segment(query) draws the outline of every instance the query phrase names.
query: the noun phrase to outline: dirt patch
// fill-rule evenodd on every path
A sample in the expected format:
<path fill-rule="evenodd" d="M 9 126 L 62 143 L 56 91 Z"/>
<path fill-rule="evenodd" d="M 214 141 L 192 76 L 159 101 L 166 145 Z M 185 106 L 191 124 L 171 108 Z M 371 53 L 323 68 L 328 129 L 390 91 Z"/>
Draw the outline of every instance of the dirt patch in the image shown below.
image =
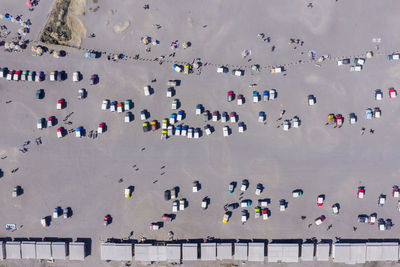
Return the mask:
<path fill-rule="evenodd" d="M 80 47 L 82 36 L 86 36 L 86 30 L 83 24 L 75 15 L 84 15 L 85 4 L 85 0 L 56 0 L 54 3 L 47 22 L 44 28 L 40 37 L 40 41 L 44 43 L 58 45 L 63 45 L 76 47 Z"/>
<path fill-rule="evenodd" d="M 131 23 L 129 20 L 124 21 L 119 23 L 116 23 L 113 27 L 114 32 L 118 34 L 120 34 L 127 30 L 129 27 Z"/>

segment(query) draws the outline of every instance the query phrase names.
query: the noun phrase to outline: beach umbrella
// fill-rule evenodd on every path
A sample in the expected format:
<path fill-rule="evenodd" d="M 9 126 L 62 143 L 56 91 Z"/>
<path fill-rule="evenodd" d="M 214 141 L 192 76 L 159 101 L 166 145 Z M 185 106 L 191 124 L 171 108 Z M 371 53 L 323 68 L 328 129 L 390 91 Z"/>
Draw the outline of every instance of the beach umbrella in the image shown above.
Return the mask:
<path fill-rule="evenodd" d="M 31 49 L 32 52 L 36 53 L 37 47 L 38 46 L 32 46 Z"/>
<path fill-rule="evenodd" d="M 251 55 L 251 50 L 243 50 L 242 53 L 242 57 L 246 57 Z"/>
<path fill-rule="evenodd" d="M 172 42 L 170 46 L 172 50 L 176 50 L 178 47 L 178 43 L 176 42 Z"/>
<path fill-rule="evenodd" d="M 11 20 L 11 15 L 7 13 L 4 15 L 4 19 L 9 20 Z"/>
<path fill-rule="evenodd" d="M 32 2 L 29 0 L 27 0 L 26 3 L 26 4 L 28 7 L 32 7 Z"/>
<path fill-rule="evenodd" d="M 42 47 L 38 46 L 36 52 L 37 55 L 41 56 L 43 54 L 43 50 Z"/>
<path fill-rule="evenodd" d="M 151 38 L 147 36 L 145 36 L 141 38 L 141 41 L 146 45 L 150 43 L 151 42 Z"/>
<path fill-rule="evenodd" d="M 2 14 L 0 14 L 0 19 L 4 19 L 4 15 Z"/>
<path fill-rule="evenodd" d="M 10 47 L 10 43 L 6 42 L 4 45 L 5 49 L 9 49 Z"/>

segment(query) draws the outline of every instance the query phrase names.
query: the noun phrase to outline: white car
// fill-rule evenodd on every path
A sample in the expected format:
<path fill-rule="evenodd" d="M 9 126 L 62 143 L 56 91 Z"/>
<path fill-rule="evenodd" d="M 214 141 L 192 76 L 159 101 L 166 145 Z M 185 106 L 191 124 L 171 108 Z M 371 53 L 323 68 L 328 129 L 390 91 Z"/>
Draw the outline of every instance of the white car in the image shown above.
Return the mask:
<path fill-rule="evenodd" d="M 150 86 L 145 86 L 144 89 L 144 94 L 145 96 L 149 96 L 150 94 Z"/>
<path fill-rule="evenodd" d="M 364 65 L 365 61 L 365 59 L 361 58 L 355 58 L 354 61 L 355 64 L 358 65 Z"/>
<path fill-rule="evenodd" d="M 193 129 L 192 127 L 188 129 L 187 138 L 189 138 L 189 139 L 193 138 L 194 128 Z"/>
<path fill-rule="evenodd" d="M 217 73 L 223 73 L 227 72 L 226 69 L 227 71 L 226 67 L 220 66 L 222 67 L 218 67 L 217 69 Z"/>
<path fill-rule="evenodd" d="M 63 128 L 61 127 L 57 129 L 57 138 L 62 138 L 63 136 Z"/>
<path fill-rule="evenodd" d="M 171 124 L 170 126 L 169 124 L 167 132 L 168 131 L 167 133 L 169 137 L 170 136 L 174 135 L 174 128 Z"/>
<path fill-rule="evenodd" d="M 207 126 L 204 126 L 205 133 L 208 135 L 211 135 L 212 131 L 211 133 L 211 129 L 209 125 L 205 125 Z"/>
<path fill-rule="evenodd" d="M 179 210 L 179 201 L 177 200 L 173 202 L 172 211 L 173 212 L 178 212 Z"/>
<path fill-rule="evenodd" d="M 80 77 L 80 76 L 79 72 L 75 71 L 73 74 L 73 78 L 72 76 L 73 82 L 78 82 Z"/>
<path fill-rule="evenodd" d="M 179 204 L 179 210 L 184 210 L 186 205 L 186 203 L 185 199 L 181 199 L 179 202 L 180 206 Z"/>
<path fill-rule="evenodd" d="M 244 75 L 244 71 L 242 70 L 234 70 L 233 73 L 234 75 L 239 77 Z"/>
<path fill-rule="evenodd" d="M 52 71 L 50 74 L 49 79 L 51 81 L 56 81 L 57 72 L 56 71 Z"/>
<path fill-rule="evenodd" d="M 181 136 L 186 136 L 188 131 L 188 126 L 184 126 L 182 127 Z"/>
<path fill-rule="evenodd" d="M 201 207 L 203 210 L 207 209 L 208 205 L 208 202 L 206 197 L 204 198 L 203 199 L 201 203 Z"/>
<path fill-rule="evenodd" d="M 13 79 L 13 71 L 9 72 L 8 72 L 7 76 L 7 80 L 10 81 Z"/>
<path fill-rule="evenodd" d="M 271 73 L 281 73 L 283 71 L 283 67 L 276 67 L 271 69 Z"/>
<path fill-rule="evenodd" d="M 280 211 L 285 211 L 286 209 L 286 202 L 283 198 L 281 201 L 280 199 Z"/>
<path fill-rule="evenodd" d="M 228 126 L 224 126 L 223 129 L 223 136 L 225 137 L 229 136 L 229 127 Z"/>
<path fill-rule="evenodd" d="M 339 205 L 338 204 L 334 204 L 332 207 L 332 212 L 334 215 L 338 215 L 339 213 Z"/>
<path fill-rule="evenodd" d="M 384 231 L 386 227 L 385 226 L 385 221 L 383 219 L 379 219 L 378 226 L 378 227 L 380 231 Z"/>
<path fill-rule="evenodd" d="M 310 106 L 315 105 L 316 101 L 315 97 L 313 95 L 309 95 L 308 98 L 308 105 Z"/>
<path fill-rule="evenodd" d="M 277 97 L 277 93 L 276 89 L 271 89 L 269 95 L 269 99 L 272 100 L 276 98 Z"/>
<path fill-rule="evenodd" d="M 288 131 L 290 128 L 290 122 L 287 120 L 286 119 L 283 123 L 283 129 L 284 131 Z"/>
<path fill-rule="evenodd" d="M 242 223 L 246 222 L 248 217 L 248 213 L 247 210 L 243 210 L 242 213 L 241 219 Z"/>
<path fill-rule="evenodd" d="M 300 124 L 300 121 L 298 117 L 296 115 L 293 119 L 293 126 L 294 128 L 298 128 Z"/>
<path fill-rule="evenodd" d="M 345 58 L 347 59 L 338 60 L 337 65 L 339 66 L 343 65 L 350 64 L 350 59 L 349 58 Z"/>
<path fill-rule="evenodd" d="M 321 225 L 324 221 L 325 220 L 325 216 L 322 216 L 320 217 L 315 220 L 315 224 L 317 225 Z"/>
<path fill-rule="evenodd" d="M 356 65 L 358 66 L 351 66 L 350 68 L 350 72 L 358 72 L 362 70 L 362 66 L 360 65 Z"/>
<path fill-rule="evenodd" d="M 124 111 L 123 108 L 123 103 L 121 102 L 119 103 L 117 103 L 117 113 L 122 113 Z"/>
<path fill-rule="evenodd" d="M 125 123 L 129 123 L 131 121 L 132 113 L 130 112 L 126 112 L 124 117 L 124 121 Z"/>

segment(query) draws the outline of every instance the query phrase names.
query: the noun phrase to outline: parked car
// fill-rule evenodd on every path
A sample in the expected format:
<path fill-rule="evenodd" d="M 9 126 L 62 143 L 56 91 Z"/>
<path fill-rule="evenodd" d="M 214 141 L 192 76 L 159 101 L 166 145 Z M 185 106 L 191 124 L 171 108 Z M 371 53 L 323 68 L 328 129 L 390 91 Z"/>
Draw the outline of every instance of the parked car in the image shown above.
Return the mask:
<path fill-rule="evenodd" d="M 293 198 L 297 198 L 303 195 L 303 190 L 299 189 L 294 190 L 292 192 L 292 196 Z"/>
<path fill-rule="evenodd" d="M 82 136 L 83 128 L 81 127 L 77 127 L 75 132 L 76 136 L 77 137 L 81 138 Z"/>
<path fill-rule="evenodd" d="M 181 134 L 182 126 L 181 125 L 177 125 L 175 129 L 175 135 L 178 136 Z"/>
<path fill-rule="evenodd" d="M 243 98 L 244 100 L 243 94 L 242 96 L 241 94 L 237 96 L 237 105 L 243 105 L 243 101 L 244 103 Z"/>
<path fill-rule="evenodd" d="M 141 120 L 146 120 L 147 118 L 147 111 L 145 110 L 143 110 L 139 113 L 141 114 L 140 117 L 141 115 Z"/>
<path fill-rule="evenodd" d="M 187 134 L 187 138 L 189 138 L 189 139 L 193 138 L 194 132 L 194 128 L 190 127 L 188 130 Z"/>
<path fill-rule="evenodd" d="M 22 71 L 15 71 L 14 73 L 13 80 L 18 81 L 20 80 L 21 72 Z"/>
<path fill-rule="evenodd" d="M 78 71 L 74 71 L 76 72 L 73 72 L 73 77 L 72 78 L 73 82 L 79 82 L 80 80 L 80 73 Z"/>
<path fill-rule="evenodd" d="M 377 220 L 377 215 L 376 213 L 372 213 L 369 217 L 369 224 L 371 225 L 375 224 L 375 223 Z"/>
<path fill-rule="evenodd" d="M 400 190 L 398 186 L 396 185 L 392 187 L 392 196 L 396 198 L 399 198 L 400 192 Z"/>
<path fill-rule="evenodd" d="M 12 193 L 12 197 L 14 198 L 18 197 L 22 189 L 21 186 L 15 186 L 13 189 Z"/>
<path fill-rule="evenodd" d="M 268 220 L 268 219 L 270 215 L 270 211 L 267 209 L 262 209 L 263 220 Z"/>
<path fill-rule="evenodd" d="M 167 131 L 168 136 L 173 136 L 174 134 L 174 126 L 173 125 L 169 125 Z"/>
<path fill-rule="evenodd" d="M 325 220 L 325 216 L 323 215 L 321 216 L 316 219 L 315 220 L 315 224 L 317 225 L 321 225 Z"/>
<path fill-rule="evenodd" d="M 44 90 L 43 89 L 39 89 L 37 90 L 36 91 L 36 99 L 42 99 L 44 95 Z"/>
<path fill-rule="evenodd" d="M 351 59 L 348 58 L 344 59 L 338 60 L 337 64 L 338 66 L 350 64 L 350 60 Z"/>
<path fill-rule="evenodd" d="M 259 99 L 259 93 L 257 91 L 253 91 L 252 97 L 253 101 L 253 103 L 258 103 Z"/>
<path fill-rule="evenodd" d="M 354 64 L 359 65 L 364 65 L 365 61 L 365 59 L 361 58 L 354 58 Z"/>
<path fill-rule="evenodd" d="M 129 123 L 131 121 L 133 114 L 132 113 L 128 111 L 128 112 L 125 113 L 124 120 L 125 123 Z"/>
<path fill-rule="evenodd" d="M 117 109 L 117 101 L 113 101 L 112 103 L 111 101 L 110 110 L 111 112 L 115 112 Z"/>
<path fill-rule="evenodd" d="M 280 209 L 280 211 L 285 211 L 286 209 L 287 204 L 285 200 L 283 199 L 281 199 L 279 203 Z"/>
<path fill-rule="evenodd" d="M 386 228 L 385 221 L 383 219 L 379 219 L 378 222 L 378 228 L 380 231 L 384 231 Z"/>
<path fill-rule="evenodd" d="M 376 89 L 378 90 L 375 90 L 375 99 L 378 100 L 382 100 L 383 98 L 383 94 L 381 90 L 380 89 Z"/>
<path fill-rule="evenodd" d="M 248 217 L 248 213 L 247 210 L 242 210 L 241 215 L 241 219 L 242 223 L 246 222 Z"/>
<path fill-rule="evenodd" d="M 59 208 L 57 207 L 55 208 L 54 209 L 53 214 L 53 218 L 58 218 L 59 216 Z"/>
<path fill-rule="evenodd" d="M 230 102 L 233 100 L 234 93 L 232 92 L 234 91 L 228 91 L 227 94 L 227 101 Z"/>
<path fill-rule="evenodd" d="M 86 95 L 86 90 L 83 88 L 82 88 L 78 90 L 78 99 L 84 99 Z"/>
<path fill-rule="evenodd" d="M 367 108 L 365 111 L 365 118 L 368 119 L 372 119 L 373 115 L 372 109 L 371 108 Z"/>
<path fill-rule="evenodd" d="M 300 121 L 298 117 L 297 116 L 293 117 L 292 123 L 293 121 L 293 126 L 294 128 L 298 128 L 300 125 Z"/>
<path fill-rule="evenodd" d="M 238 131 L 239 133 L 243 133 L 245 129 L 245 125 L 244 122 L 239 122 L 238 125 Z"/>
<path fill-rule="evenodd" d="M 388 92 L 389 96 L 389 98 L 396 98 L 397 96 L 397 91 L 393 88 L 389 88 Z"/>
<path fill-rule="evenodd" d="M 263 185 L 259 183 L 260 184 L 257 184 L 255 193 L 256 195 L 260 195 L 263 190 Z"/>
<path fill-rule="evenodd" d="M 317 198 L 317 206 L 323 206 L 324 200 L 324 196 L 323 195 L 319 195 Z"/>
<path fill-rule="evenodd" d="M 182 121 L 184 117 L 184 111 L 183 110 L 179 110 L 177 115 L 177 119 L 175 120 L 179 121 Z"/>
<path fill-rule="evenodd" d="M 176 200 L 174 202 L 173 200 L 172 212 L 178 212 L 179 210 L 179 202 L 180 201 Z"/>
<path fill-rule="evenodd" d="M 203 199 L 201 204 L 201 208 L 204 210 L 208 208 L 208 198 L 206 197 L 204 198 Z"/>
<path fill-rule="evenodd" d="M 52 81 L 56 81 L 57 79 L 57 75 L 58 71 L 53 71 L 50 73 L 49 80 Z"/>
<path fill-rule="evenodd" d="M 380 111 L 379 107 L 375 107 L 373 113 L 374 118 L 380 118 L 381 116 L 381 109 Z"/>
<path fill-rule="evenodd" d="M 212 114 L 212 120 L 213 122 L 217 122 L 219 118 L 219 112 L 218 111 L 214 111 Z"/>
<path fill-rule="evenodd" d="M 90 77 L 89 84 L 91 85 L 95 85 L 97 83 L 98 77 L 96 74 L 92 74 Z"/>
<path fill-rule="evenodd" d="M 211 135 L 212 131 L 211 133 L 211 129 L 210 125 L 206 125 L 205 127 L 204 125 L 204 130 L 206 134 L 207 135 Z"/>
<path fill-rule="evenodd" d="M 57 138 L 62 138 L 64 135 L 64 131 L 65 131 L 63 127 L 61 127 L 57 129 Z"/>
<path fill-rule="evenodd" d="M 255 216 L 256 220 L 258 218 L 260 218 L 261 214 L 261 208 L 257 206 L 257 208 L 256 206 L 254 212 L 255 210 Z"/>
<path fill-rule="evenodd" d="M 229 220 L 230 216 L 230 213 L 228 212 L 226 212 L 223 217 L 222 221 L 225 225 Z"/>
<path fill-rule="evenodd" d="M 190 128 L 186 125 L 185 125 L 182 127 L 181 136 L 186 136 L 188 132 L 188 128 Z"/>
<path fill-rule="evenodd" d="M 241 185 L 241 190 L 242 192 L 246 191 L 249 185 L 249 181 L 247 179 L 243 179 Z"/>
<path fill-rule="evenodd" d="M 119 103 L 117 103 L 117 113 L 122 113 L 124 111 L 123 107 L 123 103 L 121 102 Z"/>
<path fill-rule="evenodd" d="M 150 126 L 152 131 L 156 131 L 157 129 L 157 122 L 158 121 L 154 120 L 150 123 Z"/>
<path fill-rule="evenodd" d="M 230 118 L 230 122 L 232 123 L 236 123 L 237 121 L 237 117 L 236 112 L 231 112 L 229 116 Z"/>
<path fill-rule="evenodd" d="M 276 98 L 277 97 L 277 93 L 276 89 L 270 89 L 269 95 L 269 99 L 272 100 Z"/>
<path fill-rule="evenodd" d="M 378 199 L 378 206 L 381 207 L 385 204 L 386 200 L 386 196 L 382 194 L 381 194 Z"/>
<path fill-rule="evenodd" d="M 227 122 L 228 114 L 227 112 L 222 112 L 221 118 L 221 122 L 224 123 L 226 123 Z"/>
<path fill-rule="evenodd" d="M 57 119 L 53 116 L 51 116 L 48 118 L 47 125 L 48 128 L 54 126 L 55 124 L 55 120 Z"/>
<path fill-rule="evenodd" d="M 148 122 L 143 122 L 142 125 L 143 132 L 148 132 L 150 130 L 150 126 Z"/>
<path fill-rule="evenodd" d="M 290 128 L 290 124 L 289 120 L 285 120 L 283 123 L 283 129 L 284 131 L 288 131 Z"/>
<path fill-rule="evenodd" d="M 351 124 L 355 124 L 357 121 L 357 117 L 354 113 L 350 113 L 349 116 L 349 123 Z"/>
<path fill-rule="evenodd" d="M 236 69 L 238 70 L 233 70 L 232 73 L 234 76 L 238 76 L 239 77 L 244 75 L 244 71 L 242 70 Z"/>
<path fill-rule="evenodd" d="M 223 136 L 225 137 L 229 136 L 229 127 L 228 126 L 224 126 L 223 129 Z"/>
<path fill-rule="evenodd" d="M 236 183 L 235 182 L 231 182 L 228 187 L 228 193 L 231 194 L 234 192 L 235 187 Z"/>
<path fill-rule="evenodd" d="M 339 204 L 335 203 L 337 204 L 332 205 L 332 211 L 333 215 L 338 215 L 339 213 Z"/>
<path fill-rule="evenodd" d="M 45 123 L 45 119 L 43 118 L 42 118 L 38 120 L 37 125 L 37 129 L 42 129 L 44 127 Z"/>
<path fill-rule="evenodd" d="M 357 197 L 361 199 L 364 198 L 365 192 L 365 188 L 362 186 L 360 186 L 359 188 L 358 186 Z"/>
<path fill-rule="evenodd" d="M 56 105 L 57 110 L 60 110 L 64 108 L 65 104 L 65 103 L 64 99 L 59 99 L 57 102 L 57 107 Z"/>
<path fill-rule="evenodd" d="M 261 111 L 260 111 L 258 115 L 258 122 L 264 122 L 265 120 L 265 116 L 266 118 L 265 112 Z"/>
<path fill-rule="evenodd" d="M 167 201 L 171 199 L 171 191 L 169 190 L 165 190 L 164 193 L 164 200 Z"/>
<path fill-rule="evenodd" d="M 264 102 L 265 102 L 269 101 L 269 91 L 265 90 L 267 91 L 264 91 L 262 97 Z"/>
<path fill-rule="evenodd" d="M 203 106 L 201 104 L 197 104 L 199 105 L 196 105 L 196 115 L 201 115 L 203 111 Z"/>
<path fill-rule="evenodd" d="M 343 124 L 343 118 L 341 114 L 337 114 L 336 117 L 336 126 L 339 128 L 341 128 Z"/>

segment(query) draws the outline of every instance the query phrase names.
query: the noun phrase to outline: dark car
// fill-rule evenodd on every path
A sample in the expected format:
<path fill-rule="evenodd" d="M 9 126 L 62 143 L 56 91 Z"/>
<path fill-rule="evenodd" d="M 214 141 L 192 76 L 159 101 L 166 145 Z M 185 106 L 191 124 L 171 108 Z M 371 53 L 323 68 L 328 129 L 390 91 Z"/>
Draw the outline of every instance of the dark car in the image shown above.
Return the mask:
<path fill-rule="evenodd" d="M 171 196 L 171 191 L 169 190 L 165 190 L 164 195 L 164 200 L 166 201 L 170 200 Z"/>
<path fill-rule="evenodd" d="M 42 99 L 44 95 L 44 90 L 42 89 L 38 89 L 36 92 L 36 99 Z"/>
<path fill-rule="evenodd" d="M 98 77 L 96 74 L 92 74 L 94 75 L 91 75 L 90 80 L 90 85 L 93 85 L 97 83 Z"/>
<path fill-rule="evenodd" d="M 368 223 L 368 217 L 369 219 L 368 215 L 362 214 L 358 216 L 358 221 L 361 223 Z"/>
<path fill-rule="evenodd" d="M 57 72 L 57 76 L 56 80 L 59 81 L 63 81 L 64 79 L 64 71 L 59 71 Z"/>

